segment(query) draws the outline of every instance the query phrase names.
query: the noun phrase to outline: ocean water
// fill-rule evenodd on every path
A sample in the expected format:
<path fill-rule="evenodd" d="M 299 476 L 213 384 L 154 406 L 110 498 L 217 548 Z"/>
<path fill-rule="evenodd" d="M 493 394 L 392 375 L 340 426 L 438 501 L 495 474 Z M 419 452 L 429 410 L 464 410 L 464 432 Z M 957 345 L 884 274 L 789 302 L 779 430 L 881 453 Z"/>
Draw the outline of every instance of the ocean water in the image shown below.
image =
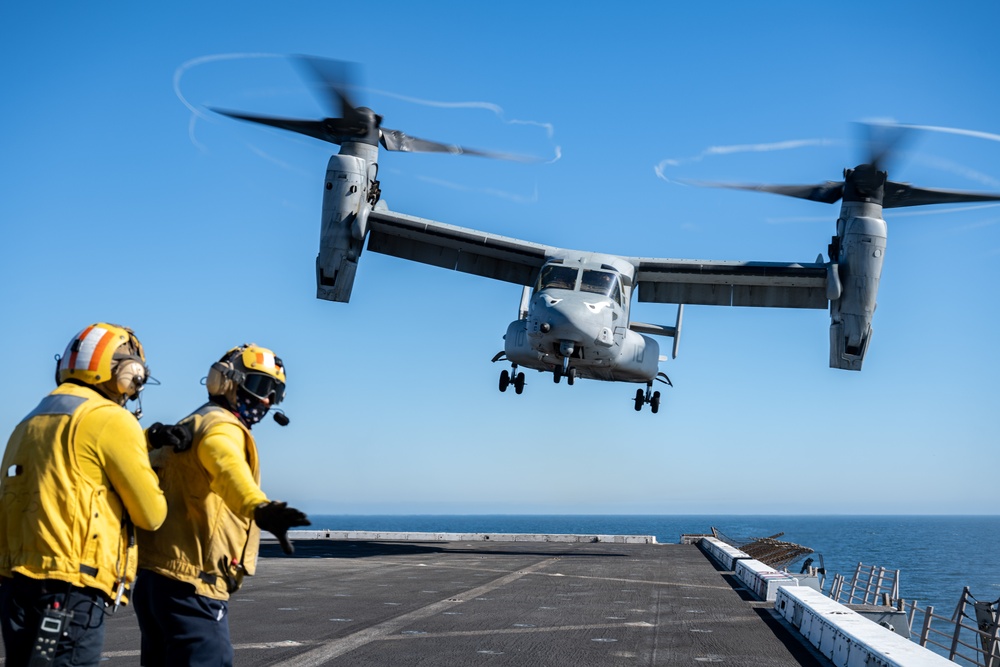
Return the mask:
<path fill-rule="evenodd" d="M 1000 597 L 1000 516 L 789 516 L 695 515 L 689 516 L 617 515 L 428 515 L 396 516 L 372 515 L 326 515 L 309 517 L 315 529 L 420 532 L 608 534 L 654 535 L 659 543 L 678 543 L 683 533 L 710 533 L 712 526 L 731 538 L 767 537 L 784 532 L 780 539 L 812 548 L 816 566 L 821 555 L 828 574 L 826 591 L 835 572 L 850 578 L 859 563 L 900 571 L 900 596 L 909 602 L 915 599 L 920 607 L 933 606 L 937 615 L 951 616 L 966 585 L 977 600 L 995 601 Z M 789 569 L 796 570 L 800 560 Z"/>

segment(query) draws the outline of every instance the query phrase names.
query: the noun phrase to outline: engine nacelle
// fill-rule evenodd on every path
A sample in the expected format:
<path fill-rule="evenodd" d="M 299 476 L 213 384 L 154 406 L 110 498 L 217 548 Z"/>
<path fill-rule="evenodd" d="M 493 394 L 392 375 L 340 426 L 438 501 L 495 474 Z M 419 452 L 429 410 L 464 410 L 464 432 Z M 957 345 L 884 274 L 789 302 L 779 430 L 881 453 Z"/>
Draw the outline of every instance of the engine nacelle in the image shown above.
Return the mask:
<path fill-rule="evenodd" d="M 845 202 L 838 222 L 839 254 L 837 260 L 841 290 L 840 298 L 831 301 L 830 356 L 830 367 L 851 370 L 860 370 L 872 335 L 871 323 L 876 307 L 876 301 L 886 245 L 887 230 L 885 221 L 881 217 L 881 206 L 867 203 Z"/>
<path fill-rule="evenodd" d="M 367 232 L 367 216 L 370 211 L 367 194 L 369 186 L 369 162 L 362 157 L 343 153 L 331 156 L 328 164 L 323 201 L 319 252 L 316 265 L 317 287 L 317 298 L 348 303 L 352 291 L 358 260 L 363 250 L 364 238 Z"/>
<path fill-rule="evenodd" d="M 527 319 L 519 319 L 509 323 L 504 339 L 504 351 L 507 359 L 513 363 L 531 368 L 536 368 L 541 360 L 538 352 L 534 350 L 527 336 Z"/>
<path fill-rule="evenodd" d="M 659 343 L 654 339 L 630 330 L 625 330 L 618 359 L 615 365 L 615 376 L 622 378 L 627 377 L 635 381 L 646 381 L 655 378 L 659 370 Z"/>

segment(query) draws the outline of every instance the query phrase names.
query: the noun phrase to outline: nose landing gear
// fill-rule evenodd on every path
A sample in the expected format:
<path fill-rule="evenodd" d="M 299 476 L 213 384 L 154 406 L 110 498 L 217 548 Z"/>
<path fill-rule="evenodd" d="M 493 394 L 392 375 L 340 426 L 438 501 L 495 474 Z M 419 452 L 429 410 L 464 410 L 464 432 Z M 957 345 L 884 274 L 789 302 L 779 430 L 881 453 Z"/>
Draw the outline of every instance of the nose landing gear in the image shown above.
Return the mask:
<path fill-rule="evenodd" d="M 564 357 L 563 360 L 562 367 L 558 366 L 553 369 L 553 379 L 554 383 L 558 384 L 564 375 L 567 379 L 567 384 L 572 386 L 575 382 L 577 371 L 575 367 L 569 367 L 569 357 Z"/>

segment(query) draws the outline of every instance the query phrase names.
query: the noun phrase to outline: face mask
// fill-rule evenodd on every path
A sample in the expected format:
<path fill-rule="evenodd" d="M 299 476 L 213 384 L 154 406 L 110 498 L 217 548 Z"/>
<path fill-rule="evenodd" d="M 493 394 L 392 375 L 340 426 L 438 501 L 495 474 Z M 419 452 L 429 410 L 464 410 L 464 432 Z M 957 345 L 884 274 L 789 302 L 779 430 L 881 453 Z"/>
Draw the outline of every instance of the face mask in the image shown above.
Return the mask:
<path fill-rule="evenodd" d="M 244 393 L 243 391 L 238 391 L 236 401 L 236 412 L 241 421 L 249 428 L 260 421 L 267 414 L 269 407 L 265 405 L 257 398 Z"/>

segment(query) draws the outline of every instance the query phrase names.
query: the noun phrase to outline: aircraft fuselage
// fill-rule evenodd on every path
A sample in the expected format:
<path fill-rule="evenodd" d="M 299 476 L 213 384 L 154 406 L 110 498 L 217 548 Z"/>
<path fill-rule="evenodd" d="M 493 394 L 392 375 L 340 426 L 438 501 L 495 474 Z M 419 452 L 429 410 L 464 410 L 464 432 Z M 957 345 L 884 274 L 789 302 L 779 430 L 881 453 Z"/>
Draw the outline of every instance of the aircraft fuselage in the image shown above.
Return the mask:
<path fill-rule="evenodd" d="M 657 376 L 660 345 L 651 338 L 629 330 L 629 307 L 635 267 L 615 256 L 586 253 L 567 253 L 562 257 L 552 258 L 541 268 L 528 305 L 526 317 L 510 322 L 505 337 L 505 355 L 509 361 L 523 367 L 560 374 L 574 369 L 576 377 L 604 380 L 649 383 Z"/>

